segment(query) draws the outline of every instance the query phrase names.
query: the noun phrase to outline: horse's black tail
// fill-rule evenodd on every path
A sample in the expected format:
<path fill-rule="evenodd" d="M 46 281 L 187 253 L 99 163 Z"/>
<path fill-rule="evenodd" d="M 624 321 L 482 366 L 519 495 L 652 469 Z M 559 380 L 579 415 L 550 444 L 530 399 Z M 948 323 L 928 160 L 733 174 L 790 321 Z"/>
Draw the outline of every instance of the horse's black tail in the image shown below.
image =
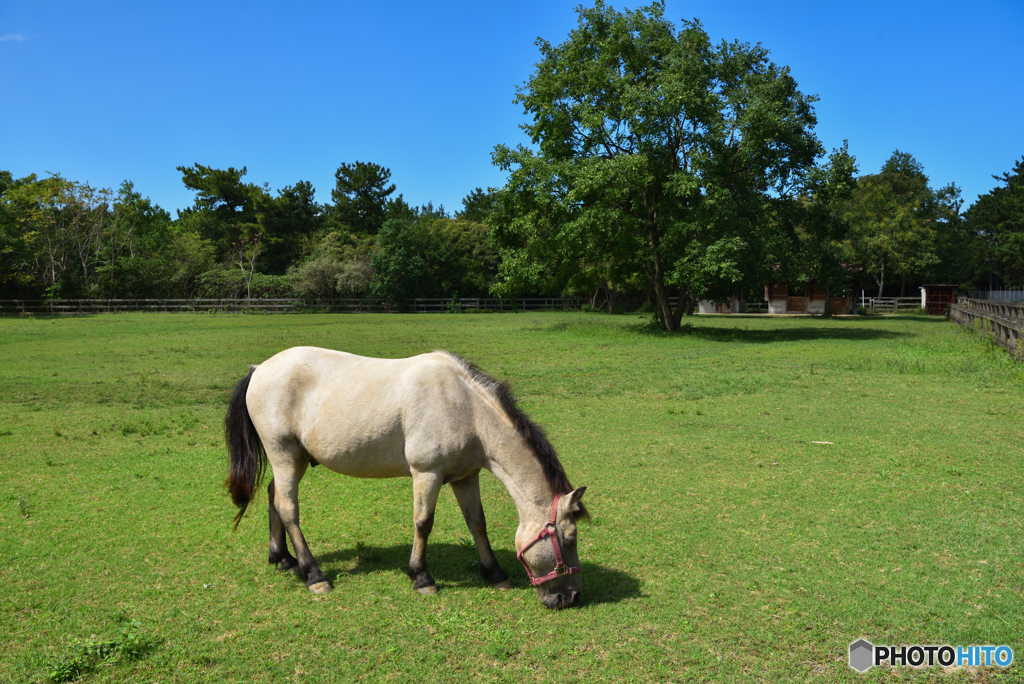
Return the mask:
<path fill-rule="evenodd" d="M 230 459 L 228 476 L 225 483 L 229 490 L 233 501 L 239 510 L 234 519 L 235 530 L 253 497 L 267 463 L 265 450 L 249 414 L 246 402 L 246 396 L 253 370 L 236 385 L 228 410 L 225 422 L 225 434 Z"/>

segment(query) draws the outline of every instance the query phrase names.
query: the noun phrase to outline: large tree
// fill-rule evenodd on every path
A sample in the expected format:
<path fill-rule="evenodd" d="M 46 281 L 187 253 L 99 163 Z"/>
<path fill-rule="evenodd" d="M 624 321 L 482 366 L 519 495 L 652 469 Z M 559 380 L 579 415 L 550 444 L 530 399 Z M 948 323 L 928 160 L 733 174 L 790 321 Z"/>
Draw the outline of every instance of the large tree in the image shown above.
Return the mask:
<path fill-rule="evenodd" d="M 825 291 L 825 316 L 832 316 L 831 296 L 845 283 L 849 276 L 844 244 L 849 232 L 849 226 L 843 214 L 849 200 L 856 187 L 857 160 L 849 153 L 846 140 L 841 148 L 833 150 L 826 163 L 816 166 L 806 176 L 801 197 L 794 258 L 789 260 L 789 279 L 814 283 Z"/>
<path fill-rule="evenodd" d="M 456 218 L 477 223 L 487 223 L 492 212 L 495 206 L 495 195 L 489 188 L 486 192 L 477 186 L 472 192 L 462 199 L 463 209 L 456 213 Z"/>
<path fill-rule="evenodd" d="M 217 251 L 218 259 L 230 258 L 237 247 L 255 241 L 260 232 L 255 204 L 256 198 L 263 193 L 263 188 L 241 181 L 247 172 L 246 167 L 219 169 L 197 164 L 191 167 L 177 166 L 186 188 L 197 192 L 193 207 L 178 211 L 182 231 L 194 233 L 211 242 Z"/>
<path fill-rule="evenodd" d="M 177 167 L 182 172 L 184 185 L 197 193 L 193 207 L 179 211 L 179 232 L 194 233 L 209 241 L 217 249 L 217 259 L 240 267 L 244 274 L 252 270 L 244 265 L 247 261 L 264 273 L 283 274 L 299 256 L 308 242 L 317 238 L 324 225 L 324 208 L 315 202 L 315 190 L 309 181 L 301 181 L 280 190 L 276 197 L 270 193 L 269 184 L 259 185 L 243 182 L 247 168 L 217 169 L 196 164 L 192 167 Z"/>
<path fill-rule="evenodd" d="M 336 172 L 336 186 L 332 191 L 333 206 L 332 215 L 336 225 L 360 234 L 377 234 L 387 218 L 388 197 L 395 191 L 396 186 L 390 183 L 391 170 L 380 165 L 357 161 L 353 164 L 342 163 Z"/>
<path fill-rule="evenodd" d="M 256 220 L 260 227 L 265 254 L 262 260 L 264 272 L 282 275 L 300 256 L 307 243 L 321 236 L 325 224 L 323 207 L 315 201 L 315 189 L 309 181 L 299 181 L 280 190 L 276 198 L 265 192 L 254 193 L 255 201 Z"/>
<path fill-rule="evenodd" d="M 923 275 L 941 262 L 937 252 L 938 237 L 945 224 L 952 219 L 951 213 L 958 215 L 959 189 L 952 184 L 936 190 L 930 187 L 922 165 L 910 154 L 896 150 L 884 164 L 879 173 L 859 178 L 844 215 L 850 226 L 847 254 L 850 261 L 858 265 L 873 278 L 878 286 L 878 296 L 882 298 L 887 279 L 898 278 L 903 285 L 910 277 Z"/>
<path fill-rule="evenodd" d="M 94 188 L 88 184 L 72 181 L 57 175 L 41 180 L 36 180 L 34 176 L 18 181 L 3 182 L 6 187 L 3 215 L 7 224 L 0 249 L 9 255 L 11 270 L 23 276 L 30 271 L 35 284 L 51 296 L 71 296 L 87 291 L 97 269 L 103 264 L 102 251 L 110 222 L 112 191 Z"/>
<path fill-rule="evenodd" d="M 1004 285 L 1024 285 L 1024 158 L 1015 162 L 1013 169 L 993 178 L 1002 184 L 983 195 L 966 211 L 966 220 L 977 241 L 977 275 L 986 277 L 990 290 L 996 277 Z"/>
<path fill-rule="evenodd" d="M 654 291 L 659 318 L 667 330 L 677 330 L 682 316 L 715 279 L 736 280 L 743 251 L 764 243 L 773 230 L 790 224 L 791 196 L 822 148 L 811 130 L 816 122 L 810 96 L 802 95 L 788 69 L 773 64 L 762 46 L 735 42 L 713 45 L 699 21 L 683 21 L 680 30 L 664 17 L 661 3 L 621 13 L 599 1 L 591 8 L 578 8 L 578 26 L 560 46 L 538 39 L 541 61 L 515 97 L 532 121 L 523 126 L 535 147 L 497 145 L 492 160 L 511 176 L 499 195 L 491 223 L 503 257 L 499 294 L 516 294 L 515 289 L 563 286 L 588 268 L 618 278 L 642 277 Z"/>
<path fill-rule="evenodd" d="M 92 286 L 85 294 L 92 296 L 121 297 L 125 298 L 158 296 L 163 293 L 171 274 L 169 262 L 164 258 L 170 238 L 171 219 L 169 213 L 137 191 L 132 182 L 126 180 L 121 185 L 115 197 L 106 231 L 98 250 L 100 262 Z"/>

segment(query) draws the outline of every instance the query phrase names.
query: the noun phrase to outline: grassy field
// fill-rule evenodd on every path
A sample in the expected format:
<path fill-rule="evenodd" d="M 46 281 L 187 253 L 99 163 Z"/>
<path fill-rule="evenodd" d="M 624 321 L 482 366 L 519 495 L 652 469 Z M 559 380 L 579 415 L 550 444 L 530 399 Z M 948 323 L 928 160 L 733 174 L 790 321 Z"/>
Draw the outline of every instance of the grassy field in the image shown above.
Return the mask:
<path fill-rule="evenodd" d="M 654 333 L 637 316 L 535 313 L 498 315 L 376 316 L 109 315 L 78 318 L 0 320 L 0 682 L 82 678 L 89 682 L 588 681 L 1024 681 L 1024 669 L 876 670 L 858 676 L 846 666 L 847 644 L 861 636 L 877 644 L 1008 644 L 1024 660 L 1024 458 L 1024 367 L 942 319 L 915 317 L 844 320 L 701 317 L 682 335 Z M 442 348 L 468 356 L 494 375 L 511 381 L 523 405 L 549 433 L 575 486 L 585 485 L 593 521 L 580 529 L 584 605 L 561 613 L 543 608 L 514 557 L 515 510 L 507 494 L 490 474 L 481 478 L 492 543 L 516 589 L 493 591 L 477 576 L 475 554 L 450 489 L 442 493 L 427 559 L 441 594 L 428 598 L 413 592 L 404 573 L 412 538 L 410 480 L 361 481 L 315 469 L 302 482 L 303 531 L 336 591 L 312 597 L 299 579 L 267 565 L 265 494 L 232 534 L 222 424 L 229 390 L 251 364 L 290 346 L 308 344 L 394 358 Z"/>

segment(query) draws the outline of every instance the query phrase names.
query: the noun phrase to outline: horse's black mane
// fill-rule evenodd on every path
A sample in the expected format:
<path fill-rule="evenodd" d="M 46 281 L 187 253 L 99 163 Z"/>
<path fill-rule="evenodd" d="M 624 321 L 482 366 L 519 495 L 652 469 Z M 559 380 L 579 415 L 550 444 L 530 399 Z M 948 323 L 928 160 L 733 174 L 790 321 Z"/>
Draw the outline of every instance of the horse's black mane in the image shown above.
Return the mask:
<path fill-rule="evenodd" d="M 516 431 L 527 444 L 541 465 L 543 473 L 552 493 L 566 494 L 574 490 L 555 451 L 555 450 L 540 427 L 533 422 L 517 405 L 516 400 L 507 382 L 497 380 L 468 360 L 449 352 L 451 356 L 466 370 L 470 377 L 497 400 L 502 410 L 511 421 Z M 576 518 L 589 518 L 589 514 L 581 503 Z"/>

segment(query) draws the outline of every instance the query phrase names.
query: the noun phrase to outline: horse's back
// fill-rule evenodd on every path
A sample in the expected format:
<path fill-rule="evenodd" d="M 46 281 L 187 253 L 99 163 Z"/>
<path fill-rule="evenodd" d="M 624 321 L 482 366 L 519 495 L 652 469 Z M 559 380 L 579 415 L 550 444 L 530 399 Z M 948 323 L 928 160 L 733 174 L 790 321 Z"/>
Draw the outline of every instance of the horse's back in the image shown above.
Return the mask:
<path fill-rule="evenodd" d="M 466 451 L 474 437 L 470 419 L 474 397 L 458 370 L 457 362 L 445 353 L 432 353 L 404 359 L 378 359 L 311 347 L 297 347 L 283 351 L 262 364 L 253 372 L 246 401 L 257 431 L 270 451 L 274 443 L 286 449 L 296 445 L 329 469 L 359 477 L 384 477 L 408 475 L 411 469 L 430 470 Z"/>

